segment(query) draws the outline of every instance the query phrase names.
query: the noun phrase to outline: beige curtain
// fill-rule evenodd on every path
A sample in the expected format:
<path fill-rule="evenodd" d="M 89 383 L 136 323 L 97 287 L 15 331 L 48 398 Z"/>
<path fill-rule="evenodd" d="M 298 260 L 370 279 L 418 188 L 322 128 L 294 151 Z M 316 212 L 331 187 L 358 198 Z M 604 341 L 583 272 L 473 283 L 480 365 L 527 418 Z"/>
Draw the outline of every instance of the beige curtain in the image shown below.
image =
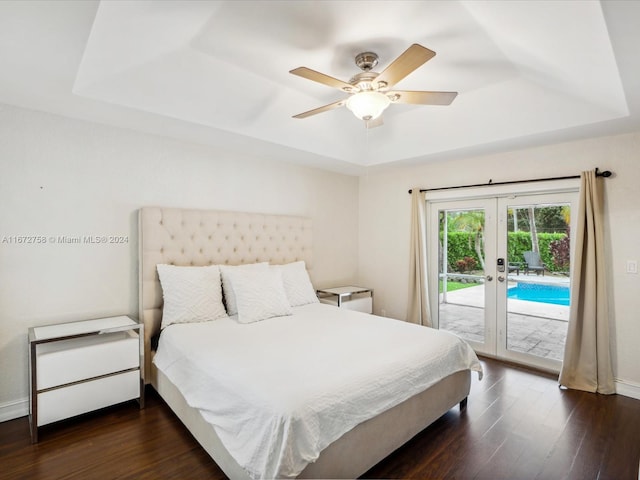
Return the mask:
<path fill-rule="evenodd" d="M 606 394 L 615 393 L 610 352 L 609 325 L 604 248 L 604 240 L 602 178 L 598 178 L 593 170 L 581 173 L 580 198 L 577 223 L 577 230 L 574 235 L 575 250 L 569 324 L 563 364 L 559 380 L 560 384 L 569 388 Z"/>
<path fill-rule="evenodd" d="M 427 289 L 427 266 L 426 243 L 425 193 L 421 192 L 419 188 L 413 188 L 411 196 L 412 205 L 411 211 L 410 267 L 409 278 L 409 292 L 407 321 L 431 327 L 431 322 L 429 316 L 429 309 Z"/>

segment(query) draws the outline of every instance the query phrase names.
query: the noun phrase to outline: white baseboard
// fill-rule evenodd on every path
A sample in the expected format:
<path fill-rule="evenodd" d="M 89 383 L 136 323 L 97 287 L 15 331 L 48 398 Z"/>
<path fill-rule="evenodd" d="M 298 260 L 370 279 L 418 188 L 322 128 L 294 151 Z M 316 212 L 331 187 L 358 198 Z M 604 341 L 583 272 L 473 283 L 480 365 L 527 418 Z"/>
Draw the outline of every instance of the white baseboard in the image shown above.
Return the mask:
<path fill-rule="evenodd" d="M 0 422 L 3 422 L 25 416 L 29 415 L 29 403 L 28 399 L 25 399 L 3 404 L 0 404 Z"/>
<path fill-rule="evenodd" d="M 616 379 L 615 382 L 616 393 L 625 396 L 640 400 L 640 385 L 632 382 L 619 379 Z"/>

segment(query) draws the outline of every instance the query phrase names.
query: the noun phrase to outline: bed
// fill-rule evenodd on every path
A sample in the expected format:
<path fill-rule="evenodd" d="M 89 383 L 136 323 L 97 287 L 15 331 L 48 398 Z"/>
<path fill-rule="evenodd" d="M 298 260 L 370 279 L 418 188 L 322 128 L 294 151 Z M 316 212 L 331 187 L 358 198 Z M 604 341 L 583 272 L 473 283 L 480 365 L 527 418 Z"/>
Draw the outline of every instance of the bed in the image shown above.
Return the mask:
<path fill-rule="evenodd" d="M 240 345 L 247 351 L 262 348 L 260 342 L 247 343 L 240 322 L 228 318 L 196 324 L 170 326 L 160 337 L 160 350 L 154 362 L 162 320 L 163 294 L 156 265 L 193 266 L 258 264 L 285 265 L 302 262 L 311 271 L 313 264 L 313 242 L 311 220 L 300 217 L 231 212 L 147 207 L 139 211 L 139 232 L 140 318 L 145 326 L 145 382 L 150 383 L 224 472 L 233 479 L 284 477 L 315 478 L 354 478 L 361 475 L 457 404 L 463 409 L 470 389 L 471 370 L 481 371 L 477 358 L 464 342 L 446 340 L 464 365 L 449 368 L 448 361 L 433 359 L 445 370 L 437 378 L 430 376 L 435 367 L 420 369 L 430 373 L 412 377 L 408 370 L 403 373 L 400 391 L 407 397 L 391 401 L 380 393 L 381 403 L 363 406 L 366 400 L 385 388 L 372 388 L 370 380 L 362 381 L 362 388 L 349 388 L 342 393 L 361 395 L 350 399 L 347 413 L 328 410 L 325 416 L 330 419 L 335 416 L 341 420 L 329 434 L 308 437 L 291 422 L 291 443 L 285 446 L 292 451 L 264 467 L 248 464 L 230 440 L 229 427 L 216 424 L 215 414 L 223 415 L 217 420 L 226 420 L 226 412 L 245 408 L 234 408 L 232 396 L 224 408 L 203 408 L 194 397 L 193 389 L 182 384 L 176 370 L 184 369 L 202 385 L 217 381 L 197 377 L 228 361 L 225 357 L 214 356 L 225 350 L 225 343 L 198 340 L 209 338 Z M 278 339 L 290 335 L 305 322 L 316 327 L 375 332 L 378 322 L 382 329 L 395 329 L 399 322 L 316 303 L 293 307 L 289 315 L 254 323 L 251 332 L 260 331 L 261 338 L 271 338 L 258 358 L 275 357 L 289 345 L 287 353 L 296 357 L 304 353 L 298 344 L 304 342 L 303 337 L 293 336 L 278 347 Z M 389 362 L 366 350 L 376 343 L 362 342 L 363 353 L 354 349 L 353 358 L 343 348 L 344 358 L 318 350 L 323 359 L 319 364 L 336 372 L 335 365 L 326 365 L 332 360 L 348 366 L 352 359 L 377 359 L 380 370 Z M 167 360 L 164 354 L 183 345 L 206 344 L 214 357 L 208 359 L 195 352 L 191 358 L 177 350 L 176 357 Z M 247 396 L 260 397 L 264 390 L 256 390 L 262 376 L 271 371 L 281 375 L 287 368 L 286 362 L 262 371 L 258 377 L 247 377 Z M 275 377 L 271 384 L 283 386 L 268 395 L 297 394 L 297 390 Z M 311 445 L 313 451 L 291 461 L 280 461 L 296 455 L 299 444 Z M 354 385 L 360 382 L 347 376 L 355 373 L 345 366 L 343 384 Z M 233 373 L 234 381 L 242 378 L 256 372 L 246 371 L 242 374 Z M 345 315 L 332 320 L 333 311 Z M 330 334 L 316 331 L 316 339 Z M 233 363 L 238 360 L 237 351 L 228 362 Z M 424 327 L 402 324 L 425 332 Z M 372 382 L 382 382 L 383 374 Z M 367 411 L 367 416 L 359 416 L 359 411 Z M 191 363 L 179 364 L 175 358 Z M 311 388 L 325 388 L 314 383 Z M 216 392 L 226 391 L 218 385 Z M 212 368 L 204 368 L 208 361 Z"/>

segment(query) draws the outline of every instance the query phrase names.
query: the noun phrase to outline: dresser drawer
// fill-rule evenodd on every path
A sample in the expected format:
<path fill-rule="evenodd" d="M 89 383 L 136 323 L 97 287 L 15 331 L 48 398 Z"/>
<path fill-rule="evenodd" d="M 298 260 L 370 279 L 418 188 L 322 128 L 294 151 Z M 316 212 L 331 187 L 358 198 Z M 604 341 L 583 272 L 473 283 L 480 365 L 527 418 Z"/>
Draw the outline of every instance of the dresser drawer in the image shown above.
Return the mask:
<path fill-rule="evenodd" d="M 37 372 L 37 389 L 40 390 L 138 367 L 140 361 L 139 338 L 137 333 L 130 331 L 122 331 L 106 334 L 72 339 L 42 344 L 38 345 L 36 350 Z"/>
<path fill-rule="evenodd" d="M 120 374 L 46 391 L 37 395 L 38 412 L 37 421 L 37 426 L 45 425 L 50 423 L 111 405 L 138 398 L 140 397 L 140 373 L 138 369 Z"/>

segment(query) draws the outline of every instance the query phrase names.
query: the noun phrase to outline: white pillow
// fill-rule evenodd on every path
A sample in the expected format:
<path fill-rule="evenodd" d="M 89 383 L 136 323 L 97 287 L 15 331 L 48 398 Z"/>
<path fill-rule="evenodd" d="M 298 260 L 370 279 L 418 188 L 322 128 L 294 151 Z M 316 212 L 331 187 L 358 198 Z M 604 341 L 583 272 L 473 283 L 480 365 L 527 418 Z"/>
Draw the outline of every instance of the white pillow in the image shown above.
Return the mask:
<path fill-rule="evenodd" d="M 222 300 L 222 293 L 219 269 L 217 265 L 207 266 L 179 266 L 158 264 L 157 269 L 162 287 L 164 302 L 161 326 L 162 330 L 172 323 L 181 323 L 210 321 L 227 316 Z"/>
<path fill-rule="evenodd" d="M 273 265 L 269 267 L 278 270 L 282 272 L 283 282 L 288 301 L 292 307 L 314 303 L 318 303 L 319 301 L 309 277 L 304 260 L 283 265 Z"/>
<path fill-rule="evenodd" d="M 237 307 L 237 320 L 241 323 L 251 323 L 278 316 L 291 315 L 292 311 L 285 294 L 281 272 L 266 268 L 264 269 L 239 269 L 228 272 L 230 283 L 235 295 Z"/>
<path fill-rule="evenodd" d="M 226 306 L 226 311 L 229 316 L 237 314 L 238 312 L 236 304 L 235 293 L 231 287 L 229 273 L 240 270 L 247 271 L 266 270 L 270 267 L 266 261 L 262 263 L 258 263 L 241 265 L 236 266 L 220 265 L 220 270 L 222 281 L 222 286 L 224 294 L 224 299 Z"/>

